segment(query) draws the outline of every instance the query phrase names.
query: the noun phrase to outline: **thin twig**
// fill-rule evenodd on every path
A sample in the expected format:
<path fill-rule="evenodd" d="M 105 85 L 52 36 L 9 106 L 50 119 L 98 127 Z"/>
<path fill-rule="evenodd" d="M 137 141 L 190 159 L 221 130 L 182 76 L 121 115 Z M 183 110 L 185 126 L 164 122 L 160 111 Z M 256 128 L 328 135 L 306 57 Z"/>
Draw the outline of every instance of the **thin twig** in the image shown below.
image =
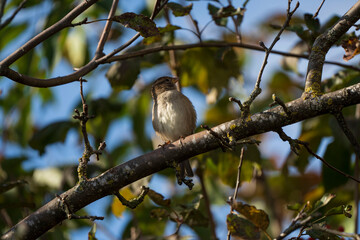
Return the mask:
<path fill-rule="evenodd" d="M 201 128 L 205 129 L 213 136 L 217 139 L 222 150 L 223 152 L 227 151 L 225 149 L 233 150 L 232 145 L 230 145 L 228 141 L 227 141 L 217 133 L 211 129 L 211 128 L 206 125 L 201 125 Z"/>
<path fill-rule="evenodd" d="M 8 19 L 7 19 L 2 23 L 0 25 L 0 30 L 2 29 L 10 23 L 18 13 L 24 6 L 25 4 L 28 0 L 23 0 L 17 8 Z"/>
<path fill-rule="evenodd" d="M 114 194 L 123 205 L 129 207 L 130 209 L 134 209 L 140 204 L 143 202 L 145 197 L 148 193 L 150 189 L 150 188 L 143 186 L 141 187 L 141 191 L 138 197 L 135 198 L 130 200 L 125 199 L 119 192 L 119 191 L 114 192 Z"/>
<path fill-rule="evenodd" d="M 67 195 L 64 197 L 62 197 L 56 194 L 56 196 L 59 200 L 61 205 L 69 220 L 74 219 L 88 219 L 92 221 L 99 220 L 104 220 L 104 217 L 94 216 L 80 216 L 76 215 L 73 213 L 72 212 L 69 205 L 66 201 Z"/>
<path fill-rule="evenodd" d="M 249 110 L 250 106 L 255 99 L 261 92 L 260 84 L 265 67 L 267 65 L 268 59 L 269 56 L 272 51 L 273 48 L 280 38 L 281 35 L 286 28 L 289 24 L 292 16 L 298 8 L 300 4 L 298 1 L 295 7 L 292 12 L 291 9 L 291 4 L 292 0 L 288 0 L 287 17 L 287 18 L 285 22 L 273 41 L 269 48 L 267 48 L 263 42 L 260 42 L 260 46 L 264 49 L 265 53 L 265 56 L 255 84 L 255 86 L 247 101 L 243 104 L 246 106 L 246 111 L 244 111 L 244 118 L 246 118 L 249 113 Z"/>
<path fill-rule="evenodd" d="M 338 111 L 334 113 L 333 114 L 337 121 L 340 127 L 353 147 L 356 155 L 358 157 L 360 157 L 360 147 L 359 143 L 354 135 L 349 128 L 341 111 Z"/>
<path fill-rule="evenodd" d="M 2 18 L 3 16 L 6 3 L 7 0 L 0 0 L 0 25 L 2 22 Z"/>
<path fill-rule="evenodd" d="M 205 207 L 208 214 L 210 225 L 210 229 L 211 235 L 214 240 L 218 239 L 215 232 L 216 226 L 210 206 L 211 206 L 208 193 L 206 187 L 204 180 L 204 176 L 203 169 L 200 167 L 198 167 L 197 170 L 197 174 L 199 178 L 202 193 L 205 204 Z"/>
<path fill-rule="evenodd" d="M 354 216 L 355 220 L 355 233 L 359 233 L 359 186 L 356 182 L 355 185 L 354 195 L 355 207 Z M 355 135 L 358 136 L 360 131 L 360 126 L 359 122 L 360 118 L 360 104 L 357 104 L 356 106 L 355 117 L 357 124 L 355 130 Z M 355 178 L 359 178 L 359 158 L 360 156 L 356 156 L 355 161 L 354 172 L 354 176 Z"/>
<path fill-rule="evenodd" d="M 243 161 L 244 153 L 244 147 L 242 147 L 241 150 L 239 163 L 238 167 L 237 178 L 235 189 L 234 191 L 234 195 L 229 199 L 231 204 L 230 203 L 231 207 L 230 212 L 234 211 L 233 210 L 234 201 L 236 200 L 241 181 L 241 170 Z M 228 231 L 227 236 L 227 240 L 229 240 L 231 239 L 231 235 L 230 231 Z"/>
<path fill-rule="evenodd" d="M 294 219 L 292 219 L 292 221 L 290 225 L 277 237 L 273 240 L 279 240 L 283 239 L 291 233 L 296 230 L 307 225 L 313 218 L 310 216 L 306 217 L 306 215 L 305 211 L 309 204 L 310 204 L 309 200 L 302 208 Z M 302 219 L 303 219 L 301 222 L 298 222 Z M 304 219 L 302 218 L 306 218 Z"/>
<path fill-rule="evenodd" d="M 244 107 L 240 100 L 233 97 L 231 97 L 230 96 L 229 101 L 237 103 L 241 111 L 244 111 Z"/>
<path fill-rule="evenodd" d="M 315 13 L 312 18 L 315 19 L 319 13 L 319 12 L 323 5 L 325 1 L 325 0 L 322 1 L 322 2 Z"/>
<path fill-rule="evenodd" d="M 191 14 L 188 14 L 188 16 L 190 20 L 193 24 L 195 28 L 196 32 L 193 33 L 198 37 L 200 43 L 201 41 L 202 43 L 202 39 L 201 35 L 202 31 L 200 31 L 198 24 L 199 23 L 195 20 L 193 18 Z"/>
<path fill-rule="evenodd" d="M 238 192 L 240 185 L 241 181 L 240 180 L 241 176 L 242 162 L 243 164 L 244 152 L 245 148 L 243 147 L 242 146 L 241 150 L 239 163 L 238 168 L 237 178 L 235 190 L 234 189 L 233 201 L 236 200 L 237 194 L 238 196 Z"/>
<path fill-rule="evenodd" d="M 80 83 L 80 93 L 82 104 L 83 111 L 80 114 L 80 110 L 75 109 L 75 115 L 73 115 L 73 118 L 79 120 L 84 141 L 84 150 L 83 154 L 81 158 L 79 158 L 78 173 L 79 182 L 86 181 L 87 179 L 87 164 L 90 160 L 90 158 L 94 153 L 96 156 L 98 161 L 99 159 L 99 155 L 101 155 L 106 146 L 106 142 L 101 142 L 97 150 L 94 150 L 90 143 L 87 131 L 86 126 L 88 120 L 94 118 L 94 116 L 90 116 L 88 112 L 88 106 L 85 99 L 83 92 L 83 82 L 87 81 L 81 78 L 79 79 Z"/>
<path fill-rule="evenodd" d="M 341 232 L 333 229 L 325 228 L 327 227 L 322 227 L 317 225 L 313 225 L 312 228 L 313 229 L 318 230 L 329 233 L 339 236 L 342 236 L 348 238 L 352 238 L 356 240 L 360 240 L 360 235 L 356 234 L 357 233 L 353 233 Z"/>
<path fill-rule="evenodd" d="M 235 16 L 232 15 L 231 18 L 233 22 L 235 30 L 235 33 L 237 40 L 238 43 L 241 43 L 242 41 L 241 32 L 240 34 L 238 23 L 235 17 Z M 232 6 L 232 2 L 233 1 L 229 0 L 228 1 L 229 6 Z"/>
<path fill-rule="evenodd" d="M 284 141 L 288 141 L 291 147 L 291 148 L 296 154 L 298 149 L 299 151 L 299 146 L 297 145 L 301 145 L 304 146 L 307 151 L 313 156 L 323 162 L 326 166 L 344 176 L 353 180 L 358 183 L 360 183 L 360 180 L 338 169 L 330 164 L 324 159 L 312 151 L 308 143 L 297 139 L 293 139 L 288 136 L 284 133 L 282 129 L 275 130 L 279 135 L 282 140 Z"/>
<path fill-rule="evenodd" d="M 271 104 L 270 105 L 271 107 L 275 105 L 276 104 L 280 105 L 283 109 L 285 113 L 288 117 L 291 117 L 291 113 L 288 109 L 283 101 L 278 97 L 274 94 L 272 96 L 272 100 L 275 101 Z"/>
<path fill-rule="evenodd" d="M 110 10 L 108 15 L 108 19 L 109 19 L 106 23 L 99 41 L 98 44 L 95 54 L 95 59 L 96 59 L 104 55 L 103 51 L 105 43 L 106 43 L 110 30 L 111 30 L 112 20 L 110 20 L 115 14 L 118 4 L 119 0 L 113 0 L 113 2 Z"/>
<path fill-rule="evenodd" d="M 359 163 L 358 163 L 360 155 L 360 146 L 358 141 L 354 134 L 353 134 L 349 128 L 341 111 L 338 111 L 333 114 L 343 132 L 346 136 L 353 147 L 355 152 L 355 169 L 354 174 L 356 179 L 358 179 L 359 172 L 358 167 L 359 169 Z M 356 204 L 355 211 L 355 232 L 358 233 L 359 209 L 358 210 L 359 193 L 359 189 L 358 191 L 359 185 L 355 183 L 355 189 L 354 198 Z M 359 119 L 359 114 L 360 113 L 356 112 L 356 119 Z M 357 111 L 359 107 L 360 108 L 358 104 L 357 106 Z"/>
<path fill-rule="evenodd" d="M 176 55 L 174 50 L 169 50 L 169 59 L 170 59 L 169 63 L 171 71 L 173 76 L 179 76 L 177 58 L 176 60 Z M 169 13 L 169 9 L 165 7 L 164 11 L 165 19 L 167 23 L 167 24 L 171 24 Z M 174 46 L 175 32 L 171 32 L 172 36 L 171 38 L 172 40 L 169 44 Z M 181 83 L 182 82 L 178 81 L 177 82 L 179 89 L 177 90 L 181 91 Z"/>

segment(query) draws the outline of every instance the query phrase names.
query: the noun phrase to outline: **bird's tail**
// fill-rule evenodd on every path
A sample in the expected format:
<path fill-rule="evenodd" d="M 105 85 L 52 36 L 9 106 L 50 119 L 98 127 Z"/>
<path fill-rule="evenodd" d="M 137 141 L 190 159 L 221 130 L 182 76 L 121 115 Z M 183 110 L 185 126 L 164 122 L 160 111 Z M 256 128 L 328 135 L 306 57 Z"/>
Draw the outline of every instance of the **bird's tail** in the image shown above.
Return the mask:
<path fill-rule="evenodd" d="M 195 176 L 193 172 L 190 164 L 189 159 L 186 160 L 180 163 L 180 175 L 183 179 L 186 176 L 191 177 Z"/>

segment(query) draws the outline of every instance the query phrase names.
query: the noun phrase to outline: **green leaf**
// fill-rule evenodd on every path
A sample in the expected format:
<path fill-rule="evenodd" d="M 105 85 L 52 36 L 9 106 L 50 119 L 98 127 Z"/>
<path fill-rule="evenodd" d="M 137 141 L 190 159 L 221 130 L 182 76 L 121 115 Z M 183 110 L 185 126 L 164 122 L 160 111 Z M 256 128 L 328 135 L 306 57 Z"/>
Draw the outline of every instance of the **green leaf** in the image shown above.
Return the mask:
<path fill-rule="evenodd" d="M 160 33 L 171 32 L 175 31 L 176 30 L 181 29 L 181 27 L 175 25 L 169 24 L 168 24 L 164 27 L 160 27 L 158 28 Z"/>
<path fill-rule="evenodd" d="M 23 31 L 28 27 L 27 23 L 22 23 L 24 24 L 14 25 L 8 25 L 5 30 L 2 31 L 0 42 L 0 49 L 2 49 L 8 44 L 15 40 L 16 38 L 20 36 Z"/>
<path fill-rule="evenodd" d="M 325 216 L 330 216 L 335 215 L 344 214 L 346 217 L 351 218 L 352 216 L 350 212 L 352 210 L 352 206 L 350 205 L 340 205 L 342 206 L 338 206 L 330 209 L 325 213 Z"/>
<path fill-rule="evenodd" d="M 64 49 L 63 49 L 65 57 L 70 63 L 73 67 L 80 67 L 84 65 L 87 57 L 88 56 L 87 47 L 87 43 L 86 34 L 84 30 L 80 28 L 79 29 L 71 31 L 67 36 L 66 40 L 65 41 Z"/>
<path fill-rule="evenodd" d="M 332 240 L 340 240 L 341 238 L 336 235 L 332 233 L 330 233 L 325 230 L 323 231 L 319 229 L 309 229 L 311 230 L 307 230 L 306 233 L 308 235 L 312 238 L 314 239 L 325 240 L 331 239 Z"/>
<path fill-rule="evenodd" d="M 142 149 L 142 150 L 147 151 L 153 148 L 151 140 L 147 137 L 145 131 L 145 127 L 146 119 L 149 114 L 151 110 L 150 105 L 151 99 L 150 94 L 141 94 L 138 98 L 131 102 L 129 106 L 130 107 L 131 117 L 133 122 L 132 127 L 133 125 L 133 130 L 135 134 L 136 140 L 139 145 Z"/>
<path fill-rule="evenodd" d="M 324 159 L 331 165 L 344 173 L 351 174 L 351 151 L 345 143 L 337 138 L 327 146 L 326 151 L 324 155 Z M 322 167 L 322 174 L 324 187 L 326 192 L 330 190 L 338 187 L 343 185 L 348 182 L 348 178 L 330 168 L 323 164 Z"/>
<path fill-rule="evenodd" d="M 229 17 L 231 16 L 242 15 L 244 11 L 241 9 L 240 8 L 236 9 L 231 5 L 228 5 L 230 6 L 220 8 L 216 14 L 216 17 L 221 18 Z"/>
<path fill-rule="evenodd" d="M 183 86 L 196 85 L 205 94 L 207 94 L 209 90 L 214 87 L 220 92 L 223 88 L 228 86 L 228 82 L 231 77 L 237 78 L 240 74 L 241 64 L 240 60 L 232 48 L 195 48 L 186 50 L 181 59 L 181 76 L 180 76 Z"/>
<path fill-rule="evenodd" d="M 96 223 L 93 223 L 93 224 L 89 232 L 88 233 L 88 240 L 97 240 L 96 236 L 95 238 L 96 228 Z"/>
<path fill-rule="evenodd" d="M 147 195 L 149 196 L 151 200 L 155 202 L 157 204 L 164 207 L 169 207 L 171 203 L 171 200 L 169 199 L 164 199 L 164 196 L 159 193 L 156 192 L 151 189 L 150 189 Z"/>
<path fill-rule="evenodd" d="M 184 222 L 189 226 L 193 228 L 194 227 L 208 227 L 209 225 L 209 219 L 203 215 L 203 212 L 197 209 L 193 209 L 185 215 L 185 217 Z"/>
<path fill-rule="evenodd" d="M 184 16 L 188 15 L 192 9 L 193 4 L 191 2 L 191 4 L 187 6 L 183 6 L 177 3 L 171 2 L 169 3 L 167 3 L 167 7 L 171 9 L 175 17 Z"/>
<path fill-rule="evenodd" d="M 247 220 L 238 216 L 237 214 L 232 214 L 232 213 L 227 215 L 227 220 L 226 218 L 228 232 L 229 231 L 232 235 L 242 238 L 240 239 L 251 240 L 255 240 L 260 239 L 260 232 L 259 228 L 254 225 L 254 224 Z"/>
<path fill-rule="evenodd" d="M 140 63 L 136 58 L 132 60 L 118 61 L 110 67 L 106 74 L 107 79 L 108 79 L 111 86 L 115 91 L 128 90 L 132 87 L 138 77 L 140 73 Z"/>
<path fill-rule="evenodd" d="M 321 199 L 315 202 L 313 211 L 316 211 L 321 208 L 327 205 L 332 199 L 336 197 L 336 195 L 334 194 L 327 193 L 323 195 Z"/>
<path fill-rule="evenodd" d="M 234 203 L 236 204 L 232 204 L 232 206 L 236 211 L 240 213 L 244 216 L 251 222 L 260 229 L 265 230 L 268 228 L 270 222 L 269 217 L 266 212 L 260 209 L 258 209 L 254 206 L 246 204 L 241 203 L 243 202 L 238 201 Z"/>
<path fill-rule="evenodd" d="M 148 17 L 144 15 L 140 14 L 136 14 L 131 12 L 127 12 L 118 16 L 113 16 L 112 20 L 120 23 L 126 27 L 130 28 L 140 33 L 141 36 L 145 37 L 149 37 L 159 35 L 159 31 L 157 28 L 155 23 Z"/>
<path fill-rule="evenodd" d="M 288 204 L 287 207 L 288 210 L 297 211 L 299 211 L 303 205 L 299 203 L 296 203 L 292 204 Z"/>
<path fill-rule="evenodd" d="M 159 220 L 167 219 L 170 215 L 170 212 L 167 210 L 163 208 L 159 208 L 151 210 L 150 215 L 153 218 L 155 218 Z"/>
<path fill-rule="evenodd" d="M 57 142 L 64 142 L 65 139 L 69 130 L 77 126 L 78 125 L 74 122 L 68 121 L 60 121 L 49 124 L 36 132 L 35 132 L 30 140 L 29 144 L 32 148 L 38 150 L 42 155 L 45 151 L 45 147 L 49 144 Z"/>
<path fill-rule="evenodd" d="M 209 3 L 208 6 L 208 10 L 213 19 L 216 24 L 216 25 L 221 26 L 226 26 L 228 21 L 227 17 L 221 17 L 219 16 L 219 12 L 221 12 L 220 8 L 217 7 Z"/>
<path fill-rule="evenodd" d="M 320 28 L 320 23 L 318 18 L 316 18 L 314 19 L 312 14 L 310 14 L 306 13 L 305 15 L 304 13 L 304 18 L 306 26 L 312 31 L 315 32 L 319 32 Z"/>

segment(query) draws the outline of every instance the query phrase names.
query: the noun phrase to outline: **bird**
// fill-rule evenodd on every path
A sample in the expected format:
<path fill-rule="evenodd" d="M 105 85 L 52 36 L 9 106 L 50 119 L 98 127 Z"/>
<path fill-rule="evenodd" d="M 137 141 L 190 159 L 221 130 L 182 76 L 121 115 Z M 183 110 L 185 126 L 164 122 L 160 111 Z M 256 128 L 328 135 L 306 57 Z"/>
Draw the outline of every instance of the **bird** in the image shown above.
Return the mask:
<path fill-rule="evenodd" d="M 152 85 L 151 94 L 153 99 L 152 116 L 152 121 L 153 127 L 156 133 L 165 143 L 169 143 L 193 134 L 196 126 L 197 115 L 193 105 L 187 97 L 179 91 L 176 85 L 179 79 L 176 77 L 170 77 L 167 76 L 158 78 Z M 180 176 L 183 180 L 185 176 L 192 177 L 194 176 L 189 160 L 188 159 L 180 163 Z"/>

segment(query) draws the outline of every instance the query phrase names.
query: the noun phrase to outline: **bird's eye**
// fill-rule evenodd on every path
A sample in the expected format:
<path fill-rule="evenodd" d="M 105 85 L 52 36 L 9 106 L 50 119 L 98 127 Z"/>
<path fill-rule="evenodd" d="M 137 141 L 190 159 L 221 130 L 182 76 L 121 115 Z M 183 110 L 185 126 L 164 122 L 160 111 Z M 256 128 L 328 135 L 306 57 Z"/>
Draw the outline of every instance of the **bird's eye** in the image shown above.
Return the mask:
<path fill-rule="evenodd" d="M 171 80 L 167 78 L 166 81 L 169 82 Z"/>

